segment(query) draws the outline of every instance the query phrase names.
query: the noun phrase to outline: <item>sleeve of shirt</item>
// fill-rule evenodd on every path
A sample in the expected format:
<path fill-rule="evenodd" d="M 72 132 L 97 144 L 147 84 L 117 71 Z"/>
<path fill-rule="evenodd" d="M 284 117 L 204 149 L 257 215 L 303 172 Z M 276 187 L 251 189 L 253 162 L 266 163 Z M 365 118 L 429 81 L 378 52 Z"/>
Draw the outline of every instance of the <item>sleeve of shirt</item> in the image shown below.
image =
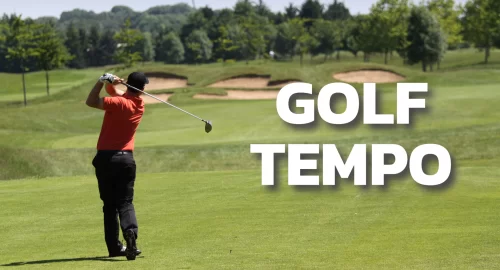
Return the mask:
<path fill-rule="evenodd" d="M 124 105 L 126 105 L 121 97 L 104 97 L 103 100 L 103 109 L 107 111 L 120 111 L 125 110 L 127 106 Z"/>

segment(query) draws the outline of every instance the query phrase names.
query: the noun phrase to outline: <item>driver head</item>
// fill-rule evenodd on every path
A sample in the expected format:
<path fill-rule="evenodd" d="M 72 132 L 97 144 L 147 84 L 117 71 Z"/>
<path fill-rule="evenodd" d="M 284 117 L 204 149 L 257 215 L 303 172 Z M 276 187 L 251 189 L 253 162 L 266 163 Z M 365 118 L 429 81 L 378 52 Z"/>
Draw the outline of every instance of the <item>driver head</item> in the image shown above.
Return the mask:
<path fill-rule="evenodd" d="M 211 121 L 208 120 L 204 122 L 206 123 L 205 125 L 205 129 L 206 133 L 209 133 L 212 129 L 212 125 Z"/>

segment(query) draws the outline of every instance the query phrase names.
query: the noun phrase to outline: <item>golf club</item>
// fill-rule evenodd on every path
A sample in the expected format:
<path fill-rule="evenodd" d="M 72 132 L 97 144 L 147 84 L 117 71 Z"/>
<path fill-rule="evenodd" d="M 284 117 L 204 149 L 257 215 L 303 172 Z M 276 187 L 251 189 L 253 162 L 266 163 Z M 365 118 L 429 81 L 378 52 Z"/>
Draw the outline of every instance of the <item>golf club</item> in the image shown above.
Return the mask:
<path fill-rule="evenodd" d="M 209 133 L 212 129 L 212 125 L 211 121 L 207 120 L 205 120 L 180 108 L 173 105 L 154 96 L 148 93 L 137 88 L 127 84 L 123 82 L 120 83 L 122 84 L 137 91 L 139 91 L 161 102 L 171 106 L 179 110 L 196 118 L 204 122 L 205 122 L 205 129 L 206 133 Z"/>

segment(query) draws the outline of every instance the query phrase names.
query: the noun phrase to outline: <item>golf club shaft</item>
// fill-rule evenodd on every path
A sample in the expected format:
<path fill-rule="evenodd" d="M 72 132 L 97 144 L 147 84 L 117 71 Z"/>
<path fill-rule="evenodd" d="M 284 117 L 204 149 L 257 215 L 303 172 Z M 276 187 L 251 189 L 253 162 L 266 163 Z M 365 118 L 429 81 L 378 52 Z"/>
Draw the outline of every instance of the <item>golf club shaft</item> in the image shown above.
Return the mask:
<path fill-rule="evenodd" d="M 206 122 L 203 119 L 184 110 L 169 103 L 154 96 L 150 94 L 135 87 L 134 87 L 122 82 L 122 84 L 133 89 L 141 92 L 157 100 L 173 107 L 179 110 L 196 118 L 200 120 Z"/>

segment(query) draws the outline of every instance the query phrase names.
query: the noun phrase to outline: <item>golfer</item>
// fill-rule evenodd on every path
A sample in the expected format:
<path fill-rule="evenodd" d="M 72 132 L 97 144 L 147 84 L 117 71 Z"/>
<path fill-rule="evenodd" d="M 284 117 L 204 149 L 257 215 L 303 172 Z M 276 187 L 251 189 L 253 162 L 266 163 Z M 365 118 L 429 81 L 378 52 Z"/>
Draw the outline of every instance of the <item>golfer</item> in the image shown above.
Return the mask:
<path fill-rule="evenodd" d="M 92 161 L 95 171 L 100 197 L 103 203 L 104 223 L 104 237 L 110 257 L 126 256 L 128 260 L 133 260 L 142 252 L 137 249 L 136 242 L 138 235 L 138 225 L 133 203 L 134 193 L 134 186 L 136 175 L 136 165 L 133 155 L 135 134 L 144 112 L 144 103 L 140 96 L 141 92 L 128 88 L 125 92 L 118 90 L 113 86 L 123 82 L 123 80 L 111 74 L 104 74 L 95 85 L 88 96 L 86 104 L 90 107 L 105 111 L 101 130 L 97 145 L 97 153 Z M 128 76 L 127 84 L 142 90 L 149 81 L 143 73 L 133 72 Z M 106 82 L 106 91 L 112 97 L 98 97 Z M 127 247 L 123 246 L 119 239 L 119 231 L 120 225 Z"/>

